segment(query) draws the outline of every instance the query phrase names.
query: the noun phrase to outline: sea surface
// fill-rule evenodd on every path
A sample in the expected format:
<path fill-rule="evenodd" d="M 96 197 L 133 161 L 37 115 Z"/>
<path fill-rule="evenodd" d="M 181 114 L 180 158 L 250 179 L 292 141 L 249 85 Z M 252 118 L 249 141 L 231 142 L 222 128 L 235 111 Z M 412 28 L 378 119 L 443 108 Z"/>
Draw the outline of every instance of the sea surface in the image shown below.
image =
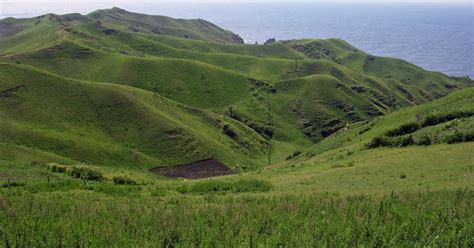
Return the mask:
<path fill-rule="evenodd" d="M 62 14 L 76 12 L 86 14 L 96 9 L 118 7 L 135 12 L 170 16 L 177 18 L 202 18 L 241 35 L 246 43 L 261 43 L 271 37 L 279 40 L 309 38 L 342 38 L 357 47 L 375 55 L 401 58 L 429 70 L 440 71 L 452 76 L 462 76 L 467 75 L 474 79 L 474 4 L 425 4 L 407 3 L 403 4 L 335 3 L 180 3 L 158 3 L 137 1 L 133 4 L 119 1 L 109 3 L 88 1 L 84 3 L 71 2 L 67 3 L 30 3 L 0 0 L 0 18 L 13 16 L 19 18 L 36 16 L 46 13 Z"/>

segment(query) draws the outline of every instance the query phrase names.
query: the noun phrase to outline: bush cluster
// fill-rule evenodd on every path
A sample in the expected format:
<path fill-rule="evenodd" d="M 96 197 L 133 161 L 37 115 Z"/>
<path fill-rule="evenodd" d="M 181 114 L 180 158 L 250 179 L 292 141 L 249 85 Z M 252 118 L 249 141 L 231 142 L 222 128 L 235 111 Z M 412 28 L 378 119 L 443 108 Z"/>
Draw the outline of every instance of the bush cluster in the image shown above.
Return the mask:
<path fill-rule="evenodd" d="M 223 130 L 225 134 L 231 138 L 236 138 L 238 136 L 236 132 L 229 126 L 231 125 L 226 124 L 223 126 Z"/>
<path fill-rule="evenodd" d="M 452 134 L 445 137 L 445 142 L 449 144 L 452 144 L 464 142 L 469 142 L 474 141 L 474 132 L 468 133 L 462 133 L 457 130 L 454 130 L 456 131 Z"/>
<path fill-rule="evenodd" d="M 255 131 L 263 136 L 268 139 L 272 138 L 274 134 L 274 130 L 271 126 L 256 122 L 244 116 L 237 112 L 231 107 L 230 106 L 228 110 L 225 114 L 229 117 L 243 123 Z"/>
<path fill-rule="evenodd" d="M 426 133 L 425 136 L 424 134 L 416 144 L 419 145 L 421 145 L 428 146 L 432 144 L 432 140 Z"/>
<path fill-rule="evenodd" d="M 427 135 L 422 136 L 419 141 L 415 142 L 411 135 L 405 136 L 405 135 L 413 133 L 422 128 L 436 125 L 459 118 L 464 118 L 473 116 L 474 112 L 455 111 L 450 113 L 427 116 L 420 124 L 415 122 L 404 124 L 397 128 L 389 131 L 382 135 L 374 138 L 366 145 L 367 148 L 388 147 L 403 147 L 411 145 L 422 145 L 427 146 L 432 144 L 433 140 Z M 473 141 L 474 139 L 474 133 L 461 133 L 457 131 L 453 134 L 449 135 L 445 137 L 445 142 L 450 144 Z"/>
<path fill-rule="evenodd" d="M 417 123 L 407 123 L 393 130 L 388 131 L 386 134 L 387 136 L 391 137 L 400 136 L 412 133 L 416 131 L 420 128 L 420 125 Z"/>
<path fill-rule="evenodd" d="M 374 124 L 372 122 L 372 124 L 367 126 L 363 129 L 358 132 L 359 135 L 361 135 L 369 131 L 370 131 Z"/>
<path fill-rule="evenodd" d="M 368 149 L 369 148 L 376 148 L 380 147 L 391 146 L 392 142 L 390 138 L 384 135 L 380 136 L 378 136 L 374 138 L 366 145 Z"/>
<path fill-rule="evenodd" d="M 272 190 L 273 186 L 270 182 L 262 180 L 254 179 L 241 179 L 237 181 L 215 181 L 215 180 L 199 182 L 194 184 L 190 186 L 182 186 L 177 188 L 178 192 L 183 194 L 188 193 L 193 193 L 202 194 L 216 192 L 216 193 L 221 192 L 221 193 L 230 192 L 238 193 L 249 192 L 266 192 Z"/>
<path fill-rule="evenodd" d="M 468 111 L 457 111 L 445 114 L 433 115 L 427 116 L 421 125 L 423 127 L 432 126 L 449 121 L 459 118 L 463 118 L 470 117 L 474 115 L 474 112 Z"/>
<path fill-rule="evenodd" d="M 34 160 L 31 162 L 31 166 L 43 166 L 46 164 L 42 161 L 36 160 Z"/>
<path fill-rule="evenodd" d="M 91 186 L 91 189 L 97 192 L 103 193 L 111 195 L 117 195 L 121 196 L 128 195 L 135 195 L 143 189 L 139 186 L 133 186 L 119 187 L 119 186 L 107 183 L 101 183 Z"/>
<path fill-rule="evenodd" d="M 395 139 L 392 145 L 395 146 L 404 147 L 408 146 L 413 145 L 415 144 L 414 140 L 411 135 L 409 135 L 404 137 L 400 137 L 396 139 Z"/>
<path fill-rule="evenodd" d="M 120 175 L 118 176 L 114 176 L 113 179 L 114 184 L 123 185 L 136 185 L 137 183 L 136 181 L 129 177 L 124 175 Z"/>
<path fill-rule="evenodd" d="M 48 169 L 52 171 L 53 172 L 62 173 L 66 173 L 67 167 L 65 165 L 61 165 L 53 163 L 47 165 Z"/>
<path fill-rule="evenodd" d="M 286 157 L 286 160 L 289 160 L 300 155 L 301 153 L 301 151 L 297 151 L 299 150 L 295 151 L 290 155 Z"/>
<path fill-rule="evenodd" d="M 2 189 L 3 188 L 18 187 L 26 185 L 26 183 L 24 182 L 15 182 L 17 181 L 10 182 L 8 179 L 8 181 L 2 184 L 1 185 Z"/>
<path fill-rule="evenodd" d="M 416 144 L 419 144 L 417 143 L 416 143 L 411 135 L 399 137 L 390 137 L 383 135 L 382 136 L 378 136 L 371 140 L 366 146 L 367 148 L 388 147 L 404 147 Z"/>
<path fill-rule="evenodd" d="M 100 172 L 90 168 L 86 165 L 80 164 L 68 169 L 67 172 L 70 176 L 84 180 L 95 181 L 101 181 L 102 179 L 102 175 Z"/>

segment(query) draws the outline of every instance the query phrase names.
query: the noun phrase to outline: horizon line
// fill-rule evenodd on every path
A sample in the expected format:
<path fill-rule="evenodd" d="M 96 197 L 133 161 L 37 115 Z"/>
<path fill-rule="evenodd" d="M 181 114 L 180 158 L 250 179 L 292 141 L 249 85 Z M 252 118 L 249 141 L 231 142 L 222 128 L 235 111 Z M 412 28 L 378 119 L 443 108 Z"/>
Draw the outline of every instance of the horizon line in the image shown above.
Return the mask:
<path fill-rule="evenodd" d="M 82 0 L 78 1 L 70 0 L 54 0 L 50 1 L 36 0 L 5 0 L 0 2 L 4 4 L 25 4 L 32 3 L 36 4 L 40 3 L 45 4 L 53 4 L 57 3 L 59 4 L 66 3 L 71 4 L 90 3 L 92 2 L 105 4 L 112 3 L 110 4 L 139 3 L 154 3 L 158 4 L 163 3 L 169 4 L 170 3 L 188 3 L 197 4 L 204 3 L 225 4 L 248 3 L 286 3 L 290 4 L 305 3 L 335 3 L 340 4 L 359 3 L 382 4 L 414 4 L 418 3 L 447 4 L 472 4 L 472 0 L 385 0 L 381 1 L 373 0 L 302 0 L 293 1 L 289 0 L 245 0 L 241 1 L 237 0 L 226 0 L 222 1 L 212 0 L 182 0 L 177 1 L 167 0 L 156 1 L 150 0 L 138 0 L 134 1 L 128 0 L 118 0 L 114 1 L 110 0 L 103 1 L 91 0 Z"/>

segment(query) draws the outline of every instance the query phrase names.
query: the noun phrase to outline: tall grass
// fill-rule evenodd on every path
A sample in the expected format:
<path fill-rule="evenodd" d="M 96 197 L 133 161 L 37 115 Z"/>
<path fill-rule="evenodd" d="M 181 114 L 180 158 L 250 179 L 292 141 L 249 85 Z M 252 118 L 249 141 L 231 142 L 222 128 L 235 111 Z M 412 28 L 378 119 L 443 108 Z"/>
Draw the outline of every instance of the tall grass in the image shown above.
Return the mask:
<path fill-rule="evenodd" d="M 400 246 L 404 247 L 423 246 L 454 247 L 468 247 L 474 243 L 474 225 L 472 215 L 474 211 L 474 191 L 448 191 L 435 192 L 392 194 L 384 196 L 344 196 L 327 194 L 319 195 L 266 196 L 260 195 L 225 195 L 185 196 L 161 198 L 147 197 L 108 197 L 87 193 L 51 194 L 46 196 L 41 194 L 13 195 L 0 197 L 0 241 L 2 245 L 14 247 L 64 246 L 69 247 L 155 247 L 159 246 L 166 247 L 254 247 L 258 246 L 273 247 L 370 246 L 385 247 Z"/>

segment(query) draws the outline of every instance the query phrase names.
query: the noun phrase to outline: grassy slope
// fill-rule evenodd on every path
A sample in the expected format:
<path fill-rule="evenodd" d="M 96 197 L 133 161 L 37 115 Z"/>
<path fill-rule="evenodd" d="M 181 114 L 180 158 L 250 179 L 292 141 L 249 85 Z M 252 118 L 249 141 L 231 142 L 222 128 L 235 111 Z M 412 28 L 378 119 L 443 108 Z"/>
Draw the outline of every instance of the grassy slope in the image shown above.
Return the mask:
<path fill-rule="evenodd" d="M 340 40 L 306 40 L 274 43 L 269 45 L 236 45 L 233 34 L 200 20 L 185 21 L 165 17 L 136 14 L 114 8 L 94 12 L 86 16 L 75 14 L 61 16 L 50 14 L 36 18 L 17 20 L 7 19 L 0 22 L 24 26 L 24 30 L 0 38 L 4 60 L 31 65 L 65 77 L 89 81 L 123 84 L 153 92 L 189 106 L 225 113 L 230 107 L 250 122 L 262 126 L 268 126 L 268 104 L 266 91 L 271 84 L 277 91 L 269 95 L 275 133 L 273 161 L 282 161 L 287 155 L 327 136 L 349 123 L 368 119 L 404 106 L 423 103 L 466 85 L 441 74 L 427 72 L 415 66 L 399 60 L 384 58 L 376 59 Z M 386 75 L 388 66 L 393 69 L 393 75 Z"/>
<path fill-rule="evenodd" d="M 330 39 L 328 40 L 305 40 L 290 42 L 286 43 L 292 47 L 311 58 L 321 58 L 335 61 L 354 70 L 384 79 L 390 82 L 394 81 L 398 81 L 408 85 L 415 85 L 419 86 L 434 96 L 439 96 L 444 95 L 445 89 L 455 88 L 459 87 L 459 84 L 450 80 L 443 74 L 435 72 L 427 72 L 416 66 L 400 59 L 388 58 L 373 56 L 362 51 L 339 39 Z"/>
<path fill-rule="evenodd" d="M 27 147 L 53 153 L 69 159 L 102 165 L 115 166 L 119 165 L 144 168 L 159 165 L 170 165 L 202 159 L 213 156 L 233 165 L 237 163 L 256 165 L 265 143 L 255 132 L 240 124 L 213 113 L 181 105 L 149 92 L 119 85 L 76 81 L 49 74 L 26 66 L 4 64 L 0 66 L 1 90 L 23 85 L 13 96 L 0 98 L 2 118 L 2 143 L 18 145 L 18 150 Z M 238 134 L 238 138 L 232 139 L 224 135 L 221 128 L 226 122 Z M 16 160 L 15 151 L 9 159 L 9 149 L 2 149 L 5 154 L 4 160 Z"/>
<path fill-rule="evenodd" d="M 474 109 L 472 88 L 459 91 L 438 100 L 403 109 L 367 122 L 350 123 L 348 131 L 338 131 L 315 145 L 303 133 L 320 134 L 317 126 L 337 118 L 329 127 L 371 117 L 370 112 L 389 113 L 400 107 L 419 104 L 466 86 L 441 74 L 428 73 L 405 62 L 378 57 L 374 59 L 341 41 L 293 41 L 299 43 L 326 42 L 328 58 L 308 59 L 314 55 L 284 43 L 261 46 L 223 44 L 152 34 L 151 27 L 132 21 L 141 31 L 137 33 L 120 23 L 103 22 L 98 29 L 93 22 L 81 22 L 78 15 L 66 16 L 78 23 L 69 31 L 54 22 L 10 36 L 0 38 L 0 55 L 17 54 L 3 59 L 13 61 L 0 64 L 0 207 L 0 243 L 15 246 L 155 246 L 160 243 L 164 246 L 284 246 L 293 247 L 330 246 L 449 246 L 466 247 L 473 242 L 473 143 L 370 149 L 364 147 L 372 138 L 423 115 Z M 224 113 L 232 105 L 233 111 L 260 123 L 266 123 L 268 95 L 276 130 L 272 162 L 278 162 L 297 149 L 304 153 L 293 159 L 251 172 L 198 181 L 164 179 L 143 170 L 153 165 L 178 163 L 213 155 L 230 165 L 237 163 L 263 165 L 265 140 L 244 125 L 208 110 Z M 71 165 L 83 160 L 91 162 L 104 174 L 105 181 L 84 183 L 63 173 L 54 173 L 41 166 L 29 165 L 34 159 Z M 126 174 L 142 185 L 114 185 L 110 179 L 117 174 Z M 214 193 L 242 180 L 245 194 Z M 238 140 L 231 139 L 222 132 L 222 123 L 228 123 L 238 134 Z M 255 180 L 262 180 L 274 186 L 269 192 L 261 192 Z M 4 90 L 20 85 L 26 85 L 7 98 Z M 471 119 L 459 123 L 457 128 L 472 129 Z M 170 35 L 183 36 L 188 31 L 170 28 Z M 103 35 L 107 28 L 118 30 L 114 35 Z M 277 93 L 267 94 L 268 84 L 273 85 Z M 182 193 L 186 187 L 205 191 Z M 432 133 L 442 126 L 421 130 Z M 28 25 L 34 25 L 34 20 L 22 20 Z M 14 60 L 37 67 L 15 64 Z M 387 66 L 393 69 L 388 77 Z M 200 108 L 188 107 L 175 101 Z M 341 105 L 348 100 L 351 106 Z M 249 78 L 264 80 L 269 84 Z"/>
<path fill-rule="evenodd" d="M 242 76 L 244 71 L 261 70 L 253 63 L 244 63 L 244 68 L 237 70 L 240 75 L 189 59 L 181 60 L 152 57 L 146 58 L 133 57 L 100 52 L 95 52 L 69 42 L 63 42 L 62 44 L 52 48 L 39 51 L 30 55 L 16 56 L 23 63 L 28 63 L 59 74 L 87 80 L 109 82 L 126 84 L 156 92 L 165 96 L 192 106 L 218 109 L 232 105 L 253 118 L 262 122 L 262 115 L 257 111 L 243 107 L 257 102 L 250 95 L 252 86 L 248 79 Z M 340 100 L 346 95 L 363 95 L 366 103 L 349 102 L 350 108 L 351 116 L 337 116 L 339 124 L 367 118 L 369 116 L 384 113 L 395 107 L 427 101 L 424 95 L 417 94 L 418 88 L 413 90 L 403 85 L 391 84 L 375 80 L 328 61 L 312 61 L 295 69 L 295 63 L 288 60 L 265 59 L 262 63 L 265 65 L 264 74 L 271 75 L 270 70 L 274 70 L 280 67 L 284 78 L 288 78 L 313 74 L 327 75 L 337 78 L 332 86 L 333 92 Z M 314 132 L 320 132 L 332 117 L 320 120 L 310 119 L 310 123 L 314 128 Z M 283 120 L 281 130 L 289 130 L 285 127 L 291 126 L 295 129 L 299 129 L 299 125 L 295 126 L 291 119 L 279 118 Z M 334 108 L 334 102 L 322 102 L 324 109 Z M 235 55 L 217 55 L 226 59 L 221 65 L 231 60 Z M 402 93 L 392 90 L 393 85 L 403 89 Z M 308 136 L 315 140 L 319 140 L 321 135 L 317 134 Z M 287 80 L 277 83 L 281 86 L 292 82 Z M 283 131 L 280 136 L 292 137 L 292 135 Z M 293 100 L 303 98 L 299 95 L 292 95 Z M 256 60 L 250 57 L 238 57 L 234 62 L 242 58 Z M 283 117 L 289 113 L 284 113 L 276 118 Z M 404 92 L 413 92 L 407 97 Z M 226 68 L 234 68 L 229 63 Z M 46 58 L 49 63 L 43 63 Z M 83 55 L 78 55 L 84 50 Z M 76 58 L 81 56 L 80 61 Z M 276 98 L 280 97 L 278 92 Z M 291 71 L 291 76 L 287 75 Z"/>
<path fill-rule="evenodd" d="M 130 12 L 117 8 L 111 8 L 113 9 L 99 10 L 89 14 L 88 17 L 101 22 L 106 22 L 113 25 L 113 27 L 122 30 L 126 30 L 134 32 L 138 32 L 156 34 L 164 34 L 189 39 L 193 39 L 210 41 L 222 43 L 244 43 L 236 39 L 236 35 L 202 19 L 192 20 L 174 19 L 169 17 L 148 15 Z"/>
<path fill-rule="evenodd" d="M 473 143 L 368 150 L 363 147 L 371 138 L 415 119 L 417 114 L 445 113 L 455 110 L 474 110 L 472 96 L 474 88 L 457 92 L 436 101 L 402 110 L 375 120 L 371 123 L 354 125 L 349 130 L 332 136 L 295 159 L 257 171 L 212 179 L 194 181 L 161 179 L 130 169 L 101 168 L 107 177 L 121 172 L 147 184 L 138 186 L 119 186 L 106 182 L 90 182 L 86 185 L 63 174 L 49 172 L 43 167 L 24 165 L 18 171 L 10 170 L 10 175 L 0 174 L 0 177 L 8 176 L 17 182 L 27 182 L 24 186 L 0 188 L 0 214 L 3 234 L 0 239 L 4 243 L 22 246 L 62 244 L 68 246 L 89 244 L 127 246 L 134 245 L 153 246 L 160 243 L 165 246 L 279 246 L 358 246 L 449 246 L 468 247 L 473 241 L 473 193 L 474 159 L 472 155 Z M 258 186 L 245 193 L 215 193 L 220 184 L 242 180 L 266 180 L 275 186 L 270 192 L 259 192 Z M 193 185 L 210 185 L 207 191 L 196 193 L 180 193 L 182 188 Z M 13 177 L 26 172 L 32 173 L 29 177 Z M 358 135 L 367 125 L 371 126 L 370 130 Z M 51 182 L 45 182 L 45 175 L 51 176 Z"/>
<path fill-rule="evenodd" d="M 471 152 L 474 148 L 474 143 L 446 144 L 436 144 L 428 146 L 413 146 L 402 148 L 388 148 L 368 149 L 364 146 L 374 137 L 396 128 L 403 124 L 417 120 L 417 116 L 425 116 L 431 114 L 449 113 L 455 111 L 474 111 L 474 88 L 468 88 L 451 94 L 441 99 L 418 106 L 407 108 L 382 117 L 377 118 L 365 124 L 351 125 L 347 131 L 341 131 L 308 150 L 299 157 L 284 163 L 267 168 L 261 173 L 263 177 L 268 177 L 276 184 L 278 189 L 299 192 L 316 191 L 353 192 L 370 192 L 387 193 L 391 191 L 434 190 L 447 189 L 470 188 L 474 187 L 474 156 Z M 473 126 L 459 126 L 461 132 L 474 132 Z M 438 124 L 443 127 L 452 125 L 462 121 L 456 120 L 449 123 Z M 426 128 L 426 132 L 435 132 L 436 129 Z M 360 134 L 361 130 L 369 130 Z"/>

